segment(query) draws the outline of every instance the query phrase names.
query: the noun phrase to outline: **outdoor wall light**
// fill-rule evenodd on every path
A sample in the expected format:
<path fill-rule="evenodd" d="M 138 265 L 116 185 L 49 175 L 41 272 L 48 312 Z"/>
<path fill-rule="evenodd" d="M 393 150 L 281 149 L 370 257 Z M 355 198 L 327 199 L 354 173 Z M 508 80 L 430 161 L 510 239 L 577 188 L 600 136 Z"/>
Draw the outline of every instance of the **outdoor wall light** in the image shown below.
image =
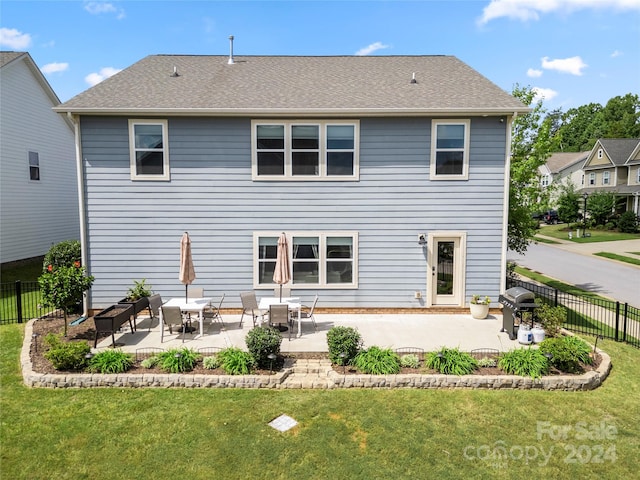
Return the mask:
<path fill-rule="evenodd" d="M 421 246 L 425 246 L 427 243 L 427 236 L 425 233 L 422 233 L 418 234 L 418 245 Z"/>

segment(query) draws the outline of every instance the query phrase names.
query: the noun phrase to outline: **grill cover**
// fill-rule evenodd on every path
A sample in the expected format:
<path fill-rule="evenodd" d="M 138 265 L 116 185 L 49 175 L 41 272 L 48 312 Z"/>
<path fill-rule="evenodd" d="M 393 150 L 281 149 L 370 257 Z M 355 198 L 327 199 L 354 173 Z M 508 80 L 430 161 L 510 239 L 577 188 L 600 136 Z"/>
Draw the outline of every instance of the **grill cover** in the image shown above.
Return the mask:
<path fill-rule="evenodd" d="M 535 303 L 535 297 L 534 293 L 522 287 L 514 287 L 505 291 L 505 299 L 515 304 L 530 303 Z"/>

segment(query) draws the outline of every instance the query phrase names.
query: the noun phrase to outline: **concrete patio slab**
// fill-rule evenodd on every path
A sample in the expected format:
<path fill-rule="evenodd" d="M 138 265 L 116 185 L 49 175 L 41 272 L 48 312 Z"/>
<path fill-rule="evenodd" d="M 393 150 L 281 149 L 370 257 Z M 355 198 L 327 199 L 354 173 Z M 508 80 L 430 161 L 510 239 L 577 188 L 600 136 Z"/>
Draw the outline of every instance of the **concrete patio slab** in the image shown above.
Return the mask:
<path fill-rule="evenodd" d="M 302 322 L 302 337 L 296 338 L 297 324 L 289 341 L 288 332 L 284 332 L 281 347 L 282 353 L 297 352 L 324 352 L 328 350 L 326 336 L 329 329 L 335 326 L 344 326 L 356 328 L 362 336 L 365 347 L 374 345 L 386 348 L 418 347 L 428 351 L 438 350 L 442 347 L 457 347 L 464 351 L 482 348 L 491 348 L 506 352 L 519 346 L 518 342 L 510 340 L 507 333 L 502 333 L 502 315 L 491 315 L 485 320 L 472 319 L 471 315 L 433 314 L 316 314 L 318 331 L 314 331 L 311 322 Z M 164 342 L 160 341 L 161 333 L 157 318 L 150 323 L 150 318 L 139 317 L 137 332 L 124 331 L 116 334 L 116 342 L 124 344 L 119 348 L 132 353 L 141 348 L 160 348 L 164 349 L 186 347 L 196 350 L 209 347 L 225 348 L 231 346 L 246 349 L 245 337 L 253 327 L 250 316 L 239 328 L 240 315 L 223 315 L 224 328 L 218 323 L 205 322 L 203 337 L 197 337 L 197 331 L 192 334 L 187 333 L 182 342 L 182 334 L 170 334 L 165 329 Z M 97 351 L 111 347 L 111 336 L 98 343 Z"/>

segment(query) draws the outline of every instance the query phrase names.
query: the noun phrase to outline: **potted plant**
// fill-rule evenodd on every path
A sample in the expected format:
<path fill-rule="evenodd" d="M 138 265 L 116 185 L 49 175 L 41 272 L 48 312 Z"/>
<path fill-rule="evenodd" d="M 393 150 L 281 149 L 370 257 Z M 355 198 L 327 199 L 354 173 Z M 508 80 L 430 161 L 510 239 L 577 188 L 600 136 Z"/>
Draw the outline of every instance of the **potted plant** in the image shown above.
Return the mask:
<path fill-rule="evenodd" d="M 127 296 L 118 302 L 120 304 L 129 304 L 133 305 L 134 323 L 138 313 L 146 308 L 149 308 L 149 303 L 148 298 L 152 293 L 150 287 L 146 285 L 146 279 L 142 279 L 141 281 L 134 280 L 134 286 L 130 287 L 127 293 Z"/>
<path fill-rule="evenodd" d="M 474 294 L 471 299 L 470 306 L 470 311 L 473 318 L 478 319 L 484 319 L 488 316 L 491 300 L 489 296 L 481 297 L 480 295 Z"/>

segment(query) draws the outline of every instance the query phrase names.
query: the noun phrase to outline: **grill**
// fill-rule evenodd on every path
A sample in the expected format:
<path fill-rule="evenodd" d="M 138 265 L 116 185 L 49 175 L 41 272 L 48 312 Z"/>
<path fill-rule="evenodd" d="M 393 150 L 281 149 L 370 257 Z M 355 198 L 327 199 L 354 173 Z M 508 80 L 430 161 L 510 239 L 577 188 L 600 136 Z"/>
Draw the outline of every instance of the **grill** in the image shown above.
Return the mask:
<path fill-rule="evenodd" d="M 530 291 L 521 287 L 514 287 L 505 291 L 504 295 L 499 295 L 499 301 L 503 306 L 503 325 L 502 332 L 508 332 L 510 340 L 515 340 L 517 336 L 517 329 L 522 322 L 522 314 L 526 312 L 531 312 L 531 328 L 534 323 L 535 309 L 540 306 L 535 303 L 535 295 Z"/>

